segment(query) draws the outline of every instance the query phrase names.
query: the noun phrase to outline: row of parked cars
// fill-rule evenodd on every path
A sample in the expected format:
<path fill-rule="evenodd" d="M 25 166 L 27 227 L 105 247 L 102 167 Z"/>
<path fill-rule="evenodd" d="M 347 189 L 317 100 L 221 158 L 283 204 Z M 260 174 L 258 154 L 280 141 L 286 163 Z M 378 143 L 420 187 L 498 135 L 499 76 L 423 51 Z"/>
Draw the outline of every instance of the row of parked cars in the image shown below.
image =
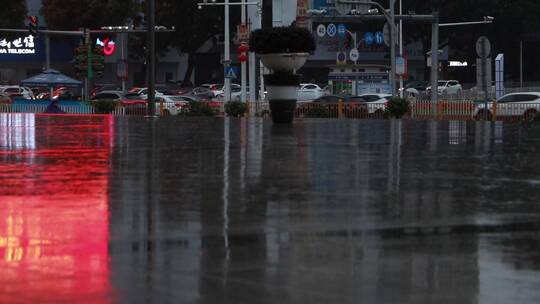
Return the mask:
<path fill-rule="evenodd" d="M 540 112 L 540 92 L 521 92 L 508 94 L 493 102 L 476 101 L 470 110 L 473 117 L 478 120 L 485 119 L 491 120 L 494 115 L 498 117 L 517 117 L 526 120 L 530 120 L 538 116 Z M 347 103 L 353 103 L 358 107 L 365 110 L 367 114 L 382 115 L 386 108 L 386 105 L 392 96 L 388 94 L 366 94 L 358 96 L 326 95 L 313 100 L 314 104 L 336 104 L 340 102 Z M 466 107 L 456 107 L 462 109 Z"/>

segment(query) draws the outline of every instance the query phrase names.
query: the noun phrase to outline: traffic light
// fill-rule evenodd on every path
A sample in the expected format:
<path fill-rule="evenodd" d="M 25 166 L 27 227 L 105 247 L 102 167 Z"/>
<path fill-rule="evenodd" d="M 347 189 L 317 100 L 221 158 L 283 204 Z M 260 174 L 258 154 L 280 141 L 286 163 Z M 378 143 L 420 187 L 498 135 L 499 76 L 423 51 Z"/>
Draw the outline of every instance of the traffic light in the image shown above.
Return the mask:
<path fill-rule="evenodd" d="M 37 16 L 27 16 L 28 21 L 28 27 L 29 35 L 33 36 L 37 36 L 38 34 L 38 32 L 39 20 Z"/>
<path fill-rule="evenodd" d="M 238 60 L 241 62 L 246 62 L 248 59 L 247 52 L 249 51 L 249 47 L 248 45 L 243 43 L 238 47 L 239 57 L 238 55 Z"/>
<path fill-rule="evenodd" d="M 86 45 L 82 44 L 80 44 L 75 50 L 75 66 L 74 66 L 76 74 L 80 77 L 78 78 L 84 78 L 87 74 L 87 54 L 88 50 Z"/>
<path fill-rule="evenodd" d="M 101 77 L 104 71 L 105 65 L 105 56 L 103 51 L 103 47 L 97 46 L 93 49 L 92 60 L 92 68 L 95 76 L 100 77 Z"/>

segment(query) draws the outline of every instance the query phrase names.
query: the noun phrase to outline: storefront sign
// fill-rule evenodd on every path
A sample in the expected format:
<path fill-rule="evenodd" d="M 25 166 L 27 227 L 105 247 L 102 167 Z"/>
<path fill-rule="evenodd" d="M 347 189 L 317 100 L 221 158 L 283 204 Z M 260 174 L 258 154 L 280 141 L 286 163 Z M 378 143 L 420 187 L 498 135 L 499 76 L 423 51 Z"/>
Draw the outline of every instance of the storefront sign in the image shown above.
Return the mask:
<path fill-rule="evenodd" d="M 35 41 L 33 36 L 29 35 L 29 36 L 10 39 L 0 37 L 0 55 L 6 54 L 11 55 L 31 55 L 36 54 L 36 50 Z"/>

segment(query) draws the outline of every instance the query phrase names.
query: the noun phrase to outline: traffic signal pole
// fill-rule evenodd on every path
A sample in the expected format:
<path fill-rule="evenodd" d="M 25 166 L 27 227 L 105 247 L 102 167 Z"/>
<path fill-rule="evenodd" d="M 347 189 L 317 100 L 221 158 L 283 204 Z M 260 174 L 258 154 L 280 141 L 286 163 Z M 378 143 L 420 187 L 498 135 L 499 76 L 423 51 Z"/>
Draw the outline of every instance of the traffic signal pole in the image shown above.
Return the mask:
<path fill-rule="evenodd" d="M 91 42 L 90 31 L 87 29 L 84 30 L 85 34 L 85 44 L 87 47 L 87 71 L 85 79 L 85 100 L 89 100 L 90 95 L 89 92 L 91 86 L 91 82 L 93 77 L 92 62 L 93 53 L 92 51 Z"/>

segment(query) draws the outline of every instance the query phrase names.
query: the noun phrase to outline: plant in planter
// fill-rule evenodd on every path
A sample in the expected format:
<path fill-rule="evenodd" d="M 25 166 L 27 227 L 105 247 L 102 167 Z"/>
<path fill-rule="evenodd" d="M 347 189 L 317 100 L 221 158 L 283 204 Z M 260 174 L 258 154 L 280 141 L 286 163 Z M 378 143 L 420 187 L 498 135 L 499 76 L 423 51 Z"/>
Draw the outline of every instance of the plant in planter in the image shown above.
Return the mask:
<path fill-rule="evenodd" d="M 210 117 L 215 115 L 214 109 L 210 106 L 210 104 L 206 102 L 193 101 L 189 103 L 189 111 L 185 114 L 188 116 L 196 116 L 200 117 L 201 116 L 206 116 Z"/>
<path fill-rule="evenodd" d="M 272 118 L 275 123 L 290 123 L 293 121 L 297 98 L 297 91 L 300 80 L 300 76 L 296 74 L 296 70 L 300 69 L 305 63 L 310 55 L 315 49 L 315 41 L 311 33 L 306 29 L 294 27 L 274 27 L 276 28 L 260 29 L 252 32 L 250 38 L 250 49 L 259 55 L 263 63 L 272 73 L 265 76 Z"/>
<path fill-rule="evenodd" d="M 410 104 L 407 100 L 402 98 L 395 97 L 391 99 L 390 99 L 388 103 L 387 102 L 386 114 L 391 117 L 399 119 L 401 118 L 409 112 L 410 108 Z"/>
<path fill-rule="evenodd" d="M 247 105 L 245 102 L 237 101 L 230 101 L 232 102 L 227 102 L 225 105 L 225 112 L 227 116 L 236 117 L 243 117 L 244 115 L 247 111 Z"/>

